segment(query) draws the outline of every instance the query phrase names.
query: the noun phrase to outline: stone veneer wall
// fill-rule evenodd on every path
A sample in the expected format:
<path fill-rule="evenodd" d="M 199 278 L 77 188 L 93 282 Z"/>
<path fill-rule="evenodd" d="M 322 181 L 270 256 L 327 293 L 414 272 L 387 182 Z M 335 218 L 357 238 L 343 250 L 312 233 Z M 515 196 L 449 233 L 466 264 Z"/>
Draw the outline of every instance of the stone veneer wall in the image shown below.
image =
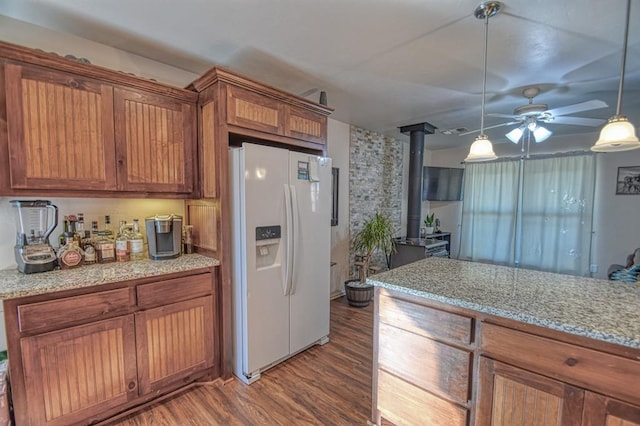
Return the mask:
<path fill-rule="evenodd" d="M 363 222 L 379 212 L 389 217 L 397 231 L 397 235 L 401 235 L 403 160 L 404 142 L 358 127 L 350 126 L 349 172 L 349 209 L 350 231 L 351 235 L 361 229 Z M 372 263 L 386 269 L 386 260 L 384 254 L 378 253 L 373 256 Z M 351 248 L 350 253 L 351 265 L 355 254 Z"/>

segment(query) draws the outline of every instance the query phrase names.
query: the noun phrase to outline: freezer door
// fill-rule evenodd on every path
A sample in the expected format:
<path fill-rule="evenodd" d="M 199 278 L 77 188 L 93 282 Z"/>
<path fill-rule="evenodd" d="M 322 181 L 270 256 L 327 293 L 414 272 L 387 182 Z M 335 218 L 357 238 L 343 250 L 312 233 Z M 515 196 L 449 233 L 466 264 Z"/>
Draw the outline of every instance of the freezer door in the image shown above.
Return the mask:
<path fill-rule="evenodd" d="M 251 373 L 281 359 L 289 354 L 289 298 L 286 294 L 286 285 L 284 281 L 286 262 L 286 241 L 289 236 L 285 218 L 285 197 L 288 180 L 288 151 L 271 147 L 249 144 L 244 144 L 244 201 L 246 261 L 246 280 L 243 293 L 245 328 L 244 373 Z"/>
<path fill-rule="evenodd" d="M 310 345 L 329 334 L 330 261 L 331 180 L 331 159 L 291 151 L 289 164 L 294 214 L 293 246 L 294 262 L 292 286 L 290 293 L 290 327 L 291 331 L 290 352 L 294 353 Z"/>

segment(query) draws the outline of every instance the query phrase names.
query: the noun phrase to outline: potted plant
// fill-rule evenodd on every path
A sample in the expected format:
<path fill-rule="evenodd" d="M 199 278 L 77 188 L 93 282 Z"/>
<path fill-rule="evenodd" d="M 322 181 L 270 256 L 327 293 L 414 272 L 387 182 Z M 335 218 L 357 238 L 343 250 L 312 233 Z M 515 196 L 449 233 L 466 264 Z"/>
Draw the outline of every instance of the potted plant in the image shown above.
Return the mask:
<path fill-rule="evenodd" d="M 394 231 L 393 226 L 389 218 L 377 212 L 374 216 L 368 220 L 364 222 L 363 228 L 353 236 L 352 244 L 354 251 L 358 254 L 361 259 L 357 265 L 360 269 L 359 280 L 349 280 L 345 282 L 345 291 L 349 304 L 353 306 L 362 307 L 367 306 L 370 302 L 373 296 L 373 286 L 365 283 L 370 267 L 371 257 L 374 252 L 379 251 L 383 252 L 387 258 L 387 266 L 389 256 L 395 249 Z"/>
<path fill-rule="evenodd" d="M 424 220 L 426 235 L 430 235 L 434 233 L 434 219 L 435 221 L 434 213 L 430 213 L 432 214 L 427 214 L 427 215 Z"/>

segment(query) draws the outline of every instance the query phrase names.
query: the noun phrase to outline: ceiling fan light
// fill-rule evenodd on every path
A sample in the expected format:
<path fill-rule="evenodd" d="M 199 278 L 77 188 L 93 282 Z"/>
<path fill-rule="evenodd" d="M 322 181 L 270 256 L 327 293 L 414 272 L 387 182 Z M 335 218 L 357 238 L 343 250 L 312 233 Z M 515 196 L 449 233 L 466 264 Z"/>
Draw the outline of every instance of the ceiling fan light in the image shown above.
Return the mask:
<path fill-rule="evenodd" d="M 591 150 L 597 152 L 610 152 L 625 151 L 640 148 L 640 142 L 636 134 L 633 124 L 629 122 L 626 116 L 619 116 L 611 117 L 608 122 L 602 129 L 598 140 Z"/>
<path fill-rule="evenodd" d="M 517 144 L 519 141 L 523 133 L 523 131 L 521 127 L 519 127 L 512 130 L 505 135 L 509 140 L 515 144 Z"/>
<path fill-rule="evenodd" d="M 493 150 L 493 147 L 491 142 L 486 135 L 483 134 L 476 137 L 470 148 L 469 154 L 464 161 L 467 162 L 477 162 L 488 161 L 496 159 L 497 157 Z"/>
<path fill-rule="evenodd" d="M 549 138 L 552 134 L 553 133 L 544 127 L 540 126 L 538 126 L 533 132 L 534 137 L 536 143 L 542 142 Z"/>

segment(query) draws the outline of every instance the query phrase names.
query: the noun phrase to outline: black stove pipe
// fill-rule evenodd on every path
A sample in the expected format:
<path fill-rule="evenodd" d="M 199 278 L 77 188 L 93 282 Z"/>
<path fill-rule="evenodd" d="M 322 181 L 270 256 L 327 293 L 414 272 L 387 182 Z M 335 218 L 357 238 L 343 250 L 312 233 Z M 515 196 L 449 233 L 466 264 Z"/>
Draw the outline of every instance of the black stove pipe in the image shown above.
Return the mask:
<path fill-rule="evenodd" d="M 409 167 L 408 190 L 407 223 L 406 239 L 419 239 L 420 235 L 422 193 L 423 167 L 425 134 L 433 134 L 436 128 L 427 122 L 400 127 L 400 131 L 404 134 L 410 134 L 410 150 Z"/>

